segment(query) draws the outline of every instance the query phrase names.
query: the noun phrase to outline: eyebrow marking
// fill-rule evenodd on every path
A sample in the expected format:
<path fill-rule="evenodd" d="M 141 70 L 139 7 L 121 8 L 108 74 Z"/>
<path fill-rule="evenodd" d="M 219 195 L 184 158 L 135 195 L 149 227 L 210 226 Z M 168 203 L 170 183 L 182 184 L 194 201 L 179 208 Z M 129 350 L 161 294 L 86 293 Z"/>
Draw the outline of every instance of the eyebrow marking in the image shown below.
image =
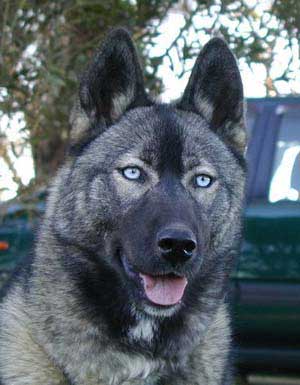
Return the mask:
<path fill-rule="evenodd" d="M 137 166 L 152 174 L 155 172 L 154 170 L 149 163 L 146 162 L 142 159 L 136 156 L 129 153 L 127 153 L 117 160 L 114 167 L 121 168 L 129 166 Z"/>
<path fill-rule="evenodd" d="M 199 170 L 199 172 L 208 172 L 214 175 L 218 174 L 215 168 L 210 162 L 203 160 L 202 161 L 198 159 L 194 159 L 192 160 L 188 160 L 185 164 L 185 174 L 190 172 L 194 170 Z"/>

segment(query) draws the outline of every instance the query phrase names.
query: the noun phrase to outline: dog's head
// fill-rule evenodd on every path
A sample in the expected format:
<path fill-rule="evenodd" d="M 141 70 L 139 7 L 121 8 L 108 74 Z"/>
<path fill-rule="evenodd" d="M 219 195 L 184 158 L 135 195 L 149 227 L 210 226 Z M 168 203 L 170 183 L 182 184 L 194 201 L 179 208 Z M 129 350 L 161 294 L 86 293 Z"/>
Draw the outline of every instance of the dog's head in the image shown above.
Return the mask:
<path fill-rule="evenodd" d="M 215 281 L 214 295 L 219 295 L 231 266 L 231 260 L 239 242 L 240 224 L 240 213 L 243 196 L 245 174 L 243 156 L 246 138 L 243 117 L 243 93 L 241 80 L 235 59 L 223 40 L 214 38 L 201 51 L 181 100 L 171 105 L 156 104 L 148 96 L 144 87 L 142 73 L 134 46 L 126 31 L 119 29 L 110 34 L 81 78 L 78 104 L 71 117 L 73 128 L 69 161 L 61 172 L 54 192 L 50 212 L 55 211 L 54 229 L 57 235 L 74 246 L 86 251 L 88 258 L 78 261 L 81 278 L 94 293 L 95 301 L 102 296 L 104 283 L 109 301 L 130 304 L 135 308 L 153 315 L 170 315 L 183 306 L 193 305 L 204 292 L 205 283 Z M 69 260 L 72 269 L 76 270 L 74 261 Z"/>

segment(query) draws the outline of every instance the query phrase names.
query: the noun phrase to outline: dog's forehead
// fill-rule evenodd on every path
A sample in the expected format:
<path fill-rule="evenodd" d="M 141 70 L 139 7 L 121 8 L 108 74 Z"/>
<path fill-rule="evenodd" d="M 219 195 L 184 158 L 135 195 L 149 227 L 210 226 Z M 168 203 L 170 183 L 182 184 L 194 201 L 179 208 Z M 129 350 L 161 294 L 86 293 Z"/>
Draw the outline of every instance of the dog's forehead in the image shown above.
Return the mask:
<path fill-rule="evenodd" d="M 160 171 L 169 170 L 181 173 L 184 169 L 187 162 L 197 162 L 202 156 L 206 157 L 205 147 L 211 146 L 214 135 L 208 128 L 207 124 L 204 119 L 194 114 L 180 111 L 171 105 L 158 105 L 145 109 L 140 109 L 132 112 L 135 116 L 134 129 L 137 138 L 136 155 L 146 162 Z"/>
<path fill-rule="evenodd" d="M 156 106 L 153 110 L 153 114 L 148 118 L 151 125 L 151 134 L 143 144 L 141 154 L 142 159 L 152 164 L 162 172 L 167 169 L 171 169 L 172 171 L 181 172 L 183 167 L 182 162 L 182 155 L 185 141 L 184 139 L 183 128 L 178 120 L 175 111 L 167 106 Z"/>

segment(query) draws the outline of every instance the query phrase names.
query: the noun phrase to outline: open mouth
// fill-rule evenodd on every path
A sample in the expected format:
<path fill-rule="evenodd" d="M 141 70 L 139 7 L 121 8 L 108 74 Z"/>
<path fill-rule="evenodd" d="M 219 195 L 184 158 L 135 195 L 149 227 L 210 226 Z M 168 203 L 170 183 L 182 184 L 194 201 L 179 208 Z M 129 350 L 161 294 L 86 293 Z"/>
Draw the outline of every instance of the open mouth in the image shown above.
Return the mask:
<path fill-rule="evenodd" d="M 121 258 L 124 269 L 128 276 L 140 282 L 144 291 L 146 298 L 153 304 L 163 306 L 170 306 L 178 304 L 181 300 L 184 294 L 185 289 L 188 282 L 186 276 L 180 276 L 173 272 L 166 274 L 156 274 L 154 275 L 140 272 L 136 272 L 130 264 L 126 257 Z"/>
<path fill-rule="evenodd" d="M 159 275 L 155 276 L 139 273 L 139 274 L 142 279 L 145 292 L 146 296 L 152 303 L 163 306 L 167 306 L 174 305 L 180 302 L 183 296 L 187 281 L 186 277 L 177 276 L 173 273 L 164 275 Z"/>

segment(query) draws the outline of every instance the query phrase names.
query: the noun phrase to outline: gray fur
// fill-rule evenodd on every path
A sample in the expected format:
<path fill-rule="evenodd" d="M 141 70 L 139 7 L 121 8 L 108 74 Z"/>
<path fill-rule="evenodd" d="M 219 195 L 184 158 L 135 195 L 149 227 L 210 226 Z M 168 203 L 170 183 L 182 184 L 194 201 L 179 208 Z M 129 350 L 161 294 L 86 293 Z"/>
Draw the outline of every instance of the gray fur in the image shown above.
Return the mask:
<path fill-rule="evenodd" d="M 200 92 L 190 100 L 197 100 L 197 105 L 189 106 L 188 89 L 181 104 L 166 106 L 153 106 L 143 91 L 135 54 L 128 36 L 122 29 L 112 32 L 92 67 L 84 76 L 80 103 L 73 115 L 74 147 L 53 182 L 33 261 L 19 275 L 12 284 L 1 306 L 0 357 L 0 374 L 3 385 L 184 385 L 230 385 L 228 356 L 230 345 L 230 328 L 225 300 L 228 277 L 239 246 L 245 175 L 240 159 L 241 141 L 234 140 L 228 145 L 229 138 L 236 132 L 243 136 L 244 128 L 241 116 L 214 128 L 210 125 L 214 112 L 210 106 L 212 94 L 205 96 L 201 107 Z M 128 284 L 128 278 L 114 257 L 115 239 L 122 240 L 132 252 L 146 231 L 134 236 L 160 205 L 159 214 L 170 211 L 177 222 L 187 215 L 190 203 L 199 209 L 198 227 L 202 242 L 201 263 L 186 272 L 188 279 L 187 293 L 180 302 L 172 307 L 160 308 L 136 299 Z M 106 103 L 112 109 L 108 112 L 95 104 L 102 101 L 89 78 L 91 70 L 94 81 L 98 71 L 111 60 L 111 51 L 118 51 L 119 40 L 123 38 L 119 54 L 124 56 L 129 64 L 133 79 L 121 79 L 117 90 L 109 89 Z M 181 160 L 183 170 L 176 177 L 177 190 L 174 195 L 167 193 L 171 183 L 163 184 L 163 175 L 159 149 L 163 132 L 176 126 L 180 135 Z M 118 170 L 134 163 L 146 172 L 147 177 L 140 185 L 124 179 Z M 208 173 L 216 179 L 210 189 L 195 189 L 190 182 L 194 174 Z M 143 255 L 146 251 L 138 250 L 134 264 L 148 266 L 151 261 Z M 111 285 L 108 270 L 116 284 L 112 289 L 125 294 L 119 298 L 105 289 Z M 149 215 L 141 201 L 150 197 L 155 203 Z M 132 229 L 126 222 L 138 206 L 140 210 Z M 182 199 L 176 200 L 179 193 L 187 200 L 179 216 Z M 82 138 L 90 138 L 88 144 L 82 148 L 78 147 Z M 140 106 L 135 99 L 142 96 L 144 106 Z M 155 260 L 153 269 L 164 262 Z M 101 288 L 98 298 L 93 288 Z M 220 50 L 229 50 L 222 42 Z M 140 223 L 138 217 L 144 215 L 146 219 Z M 167 325 L 177 331 L 165 330 Z M 130 94 L 130 106 L 126 102 Z"/>

